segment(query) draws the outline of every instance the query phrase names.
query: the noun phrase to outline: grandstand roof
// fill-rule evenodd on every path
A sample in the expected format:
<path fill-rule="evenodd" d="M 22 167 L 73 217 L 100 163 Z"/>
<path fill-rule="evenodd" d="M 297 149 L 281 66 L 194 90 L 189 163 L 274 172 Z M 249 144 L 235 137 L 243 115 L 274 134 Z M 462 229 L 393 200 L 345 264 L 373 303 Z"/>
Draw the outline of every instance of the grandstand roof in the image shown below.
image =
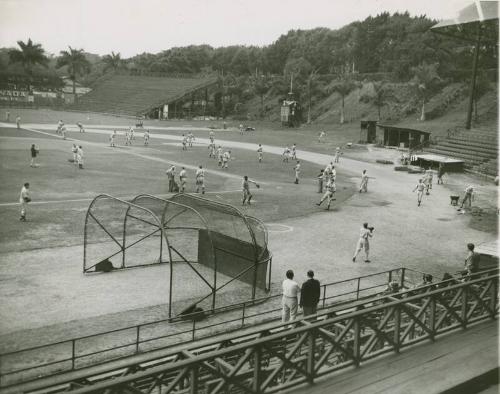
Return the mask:
<path fill-rule="evenodd" d="M 81 110 L 122 114 L 133 115 L 143 114 L 154 108 L 171 103 L 197 90 L 216 83 L 216 77 L 190 78 L 156 77 L 144 76 L 113 75 L 96 86 L 93 91 L 81 97 L 76 107 Z"/>

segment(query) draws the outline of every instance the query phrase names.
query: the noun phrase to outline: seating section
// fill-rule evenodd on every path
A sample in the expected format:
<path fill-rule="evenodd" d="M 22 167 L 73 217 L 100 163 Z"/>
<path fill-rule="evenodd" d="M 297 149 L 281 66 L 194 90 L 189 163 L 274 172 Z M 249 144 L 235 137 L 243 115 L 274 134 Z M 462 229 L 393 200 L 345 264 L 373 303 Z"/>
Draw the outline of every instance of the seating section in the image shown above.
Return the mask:
<path fill-rule="evenodd" d="M 498 136 L 496 130 L 462 130 L 440 141 L 426 150 L 427 152 L 462 160 L 464 160 L 466 168 L 495 176 L 498 170 L 497 162 L 498 152 Z"/>
<path fill-rule="evenodd" d="M 73 106 L 73 109 L 85 111 L 117 114 L 134 116 L 141 115 L 158 106 L 172 102 L 196 90 L 214 83 L 215 78 L 172 78 L 118 75 L 114 75 L 109 78 L 104 80 L 100 83 L 89 93 L 79 98 L 79 102 Z"/>

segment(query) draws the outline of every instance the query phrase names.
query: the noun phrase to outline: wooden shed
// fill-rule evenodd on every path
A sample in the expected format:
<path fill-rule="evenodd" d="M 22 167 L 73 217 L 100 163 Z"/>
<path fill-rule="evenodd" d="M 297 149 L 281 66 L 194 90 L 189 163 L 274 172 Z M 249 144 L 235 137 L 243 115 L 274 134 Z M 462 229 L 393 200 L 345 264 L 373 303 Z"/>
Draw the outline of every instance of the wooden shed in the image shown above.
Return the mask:
<path fill-rule="evenodd" d="M 377 124 L 378 129 L 377 136 L 377 141 L 381 142 L 385 146 L 392 146 L 400 148 L 413 148 L 427 144 L 429 142 L 431 133 L 427 131 L 412 129 L 398 126 Z"/>

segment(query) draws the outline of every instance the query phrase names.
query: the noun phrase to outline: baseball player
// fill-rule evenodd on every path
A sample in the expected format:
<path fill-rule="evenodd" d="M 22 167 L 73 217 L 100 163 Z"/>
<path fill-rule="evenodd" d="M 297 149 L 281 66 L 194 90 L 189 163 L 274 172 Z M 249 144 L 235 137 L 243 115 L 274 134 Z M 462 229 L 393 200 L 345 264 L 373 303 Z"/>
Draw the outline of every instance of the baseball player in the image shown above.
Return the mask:
<path fill-rule="evenodd" d="M 36 158 L 39 153 L 39 151 L 35 145 L 36 144 L 32 144 L 30 150 L 31 158 L 30 167 L 38 167 L 37 163 L 36 162 Z"/>
<path fill-rule="evenodd" d="M 248 176 L 245 175 L 243 180 L 242 185 L 243 196 L 242 205 L 245 205 L 245 201 L 247 201 L 248 205 L 250 205 L 250 202 L 253 196 L 252 195 L 249 188 L 249 183 L 253 183 L 258 189 L 260 186 L 258 183 L 253 180 L 249 179 Z"/>
<path fill-rule="evenodd" d="M 295 142 L 292 146 L 291 150 L 292 152 L 292 160 L 297 160 L 296 151 L 296 146 Z"/>
<path fill-rule="evenodd" d="M 299 184 L 300 169 L 301 165 L 300 166 L 300 161 L 297 161 L 297 163 L 295 167 L 294 166 L 295 174 L 295 184 Z"/>
<path fill-rule="evenodd" d="M 187 150 L 187 147 L 188 139 L 183 133 L 182 138 L 182 150 Z"/>
<path fill-rule="evenodd" d="M 257 150 L 258 155 L 258 159 L 259 163 L 261 163 L 263 158 L 263 149 L 261 144 L 259 144 L 259 146 Z"/>
<path fill-rule="evenodd" d="M 189 132 L 187 138 L 188 136 L 188 143 L 189 147 L 192 147 L 193 146 L 193 142 L 195 139 L 194 134 L 193 136 L 192 132 Z"/>
<path fill-rule="evenodd" d="M 77 122 L 77 127 L 78 125 L 79 131 L 80 133 L 84 133 L 85 131 L 83 126 L 81 122 Z"/>
<path fill-rule="evenodd" d="M 112 134 L 111 134 L 109 139 L 110 143 L 110 147 L 115 147 L 115 140 L 117 133 L 116 135 L 116 130 L 114 130 Z"/>
<path fill-rule="evenodd" d="M 222 159 L 222 169 L 228 169 L 228 163 L 231 158 L 231 151 L 229 150 L 225 152 L 224 153 Z"/>
<path fill-rule="evenodd" d="M 144 133 L 143 138 L 144 136 L 144 145 L 149 145 L 150 134 L 148 129 Z"/>
<path fill-rule="evenodd" d="M 332 175 L 332 171 L 333 163 L 331 162 L 325 167 L 324 172 L 324 181 L 327 182 L 331 179 Z"/>
<path fill-rule="evenodd" d="M 317 175 L 318 183 L 318 193 L 323 193 L 323 186 L 325 178 L 325 174 L 323 169 L 321 169 L 319 174 Z"/>
<path fill-rule="evenodd" d="M 127 130 L 125 134 L 125 140 L 126 138 L 125 145 L 131 145 L 131 134 L 129 130 Z"/>
<path fill-rule="evenodd" d="M 21 118 L 22 117 L 18 116 L 16 118 L 16 123 L 17 129 L 20 129 L 21 123 Z"/>
<path fill-rule="evenodd" d="M 213 143 L 214 143 L 214 132 L 212 131 L 210 131 L 209 136 L 210 142 Z"/>
<path fill-rule="evenodd" d="M 24 183 L 20 193 L 20 197 L 19 201 L 21 206 L 21 214 L 20 221 L 26 221 L 27 204 L 32 200 L 31 199 L 29 188 L 29 183 Z"/>
<path fill-rule="evenodd" d="M 341 152 L 341 151 L 340 147 L 337 147 L 335 152 L 334 161 L 336 163 L 338 163 L 340 158 Z"/>
<path fill-rule="evenodd" d="M 426 172 L 425 177 L 424 183 L 426 186 L 426 195 L 429 195 L 432 188 L 433 178 L 433 172 L 430 167 Z"/>
<path fill-rule="evenodd" d="M 180 192 L 183 193 L 184 193 L 187 179 L 187 174 L 184 166 L 182 168 L 179 174 L 180 184 Z"/>
<path fill-rule="evenodd" d="M 218 166 L 220 167 L 222 166 L 223 158 L 223 151 L 221 146 L 219 145 L 216 152 L 217 157 L 218 161 Z"/>
<path fill-rule="evenodd" d="M 135 131 L 133 127 L 131 126 L 129 130 L 130 134 L 130 138 L 131 140 L 135 140 L 135 134 L 134 136 Z"/>
<path fill-rule="evenodd" d="M 78 160 L 77 155 L 78 148 L 76 144 L 73 144 L 71 151 L 72 151 L 73 155 L 73 162 L 75 166 L 78 164 Z"/>
<path fill-rule="evenodd" d="M 329 180 L 326 185 L 325 190 L 325 192 L 321 199 L 319 203 L 315 204 L 321 207 L 321 205 L 325 199 L 328 199 L 327 210 L 331 209 L 330 208 L 331 201 L 335 201 L 337 199 L 333 198 L 334 194 L 336 191 L 336 186 L 334 181 L 333 180 Z"/>
<path fill-rule="evenodd" d="M 323 131 L 322 130 L 319 134 L 318 138 L 318 142 L 320 143 L 325 142 L 323 141 L 326 136 L 326 133 Z"/>
<path fill-rule="evenodd" d="M 61 131 L 64 124 L 62 120 L 59 120 L 57 125 L 56 134 L 61 134 Z"/>
<path fill-rule="evenodd" d="M 169 192 L 173 192 L 174 191 L 175 175 L 175 166 L 172 165 L 166 172 L 166 174 L 168 178 L 168 190 Z"/>
<path fill-rule="evenodd" d="M 288 162 L 290 154 L 290 150 L 288 146 L 286 146 L 282 155 L 283 159 L 282 161 L 284 162 Z"/>
<path fill-rule="evenodd" d="M 360 237 L 357 243 L 356 250 L 352 259 L 353 262 L 356 262 L 356 258 L 359 253 L 362 249 L 364 249 L 366 258 L 365 257 L 365 262 L 368 263 L 370 262 L 369 257 L 369 240 L 372 236 L 372 232 L 373 231 L 368 228 L 368 223 L 364 223 L 362 228 L 360 230 Z"/>
<path fill-rule="evenodd" d="M 77 161 L 79 169 L 83 169 L 84 161 L 84 155 L 82 146 L 80 144 L 77 149 Z"/>
<path fill-rule="evenodd" d="M 335 182 L 336 180 L 336 170 L 334 165 L 331 165 L 331 171 L 330 175 L 332 180 Z"/>
<path fill-rule="evenodd" d="M 202 192 L 203 195 L 205 192 L 204 176 L 205 172 L 201 165 L 200 165 L 198 169 L 196 171 L 196 176 L 195 174 L 196 180 L 196 193 L 199 193 L 199 189 L 201 188 Z"/>
<path fill-rule="evenodd" d="M 361 181 L 359 189 L 359 193 L 363 192 L 363 190 L 366 194 L 367 190 L 368 180 L 368 175 L 366 174 L 366 170 L 363 170 Z"/>
<path fill-rule="evenodd" d="M 471 204 L 474 198 L 474 190 L 472 185 L 470 185 L 466 187 L 465 192 L 464 199 L 463 197 L 462 203 L 460 209 L 462 209 L 464 205 L 468 202 L 468 207 L 471 208 Z"/>
<path fill-rule="evenodd" d="M 419 179 L 419 181 L 414 190 L 413 191 L 413 192 L 417 191 L 417 198 L 418 206 L 422 205 L 421 204 L 423 193 L 425 188 L 425 184 L 422 181 L 422 179 Z"/>

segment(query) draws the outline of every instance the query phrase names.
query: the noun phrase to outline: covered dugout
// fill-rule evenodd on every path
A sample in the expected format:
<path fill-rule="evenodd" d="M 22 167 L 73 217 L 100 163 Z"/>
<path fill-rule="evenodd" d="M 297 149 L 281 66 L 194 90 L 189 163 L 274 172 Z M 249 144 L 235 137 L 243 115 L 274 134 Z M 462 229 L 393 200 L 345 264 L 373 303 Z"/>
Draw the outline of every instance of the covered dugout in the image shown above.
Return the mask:
<path fill-rule="evenodd" d="M 267 247 L 268 235 L 265 225 L 258 219 L 244 215 L 233 206 L 188 194 L 178 194 L 166 199 L 144 194 L 127 201 L 104 194 L 96 197 L 89 206 L 85 220 L 83 273 L 90 273 L 111 269 L 116 270 L 162 264 L 168 264 L 165 280 L 165 289 L 168 294 L 168 314 L 170 318 L 177 316 L 185 309 L 194 305 L 209 310 L 233 306 L 238 303 L 262 297 L 270 290 L 272 257 Z"/>

